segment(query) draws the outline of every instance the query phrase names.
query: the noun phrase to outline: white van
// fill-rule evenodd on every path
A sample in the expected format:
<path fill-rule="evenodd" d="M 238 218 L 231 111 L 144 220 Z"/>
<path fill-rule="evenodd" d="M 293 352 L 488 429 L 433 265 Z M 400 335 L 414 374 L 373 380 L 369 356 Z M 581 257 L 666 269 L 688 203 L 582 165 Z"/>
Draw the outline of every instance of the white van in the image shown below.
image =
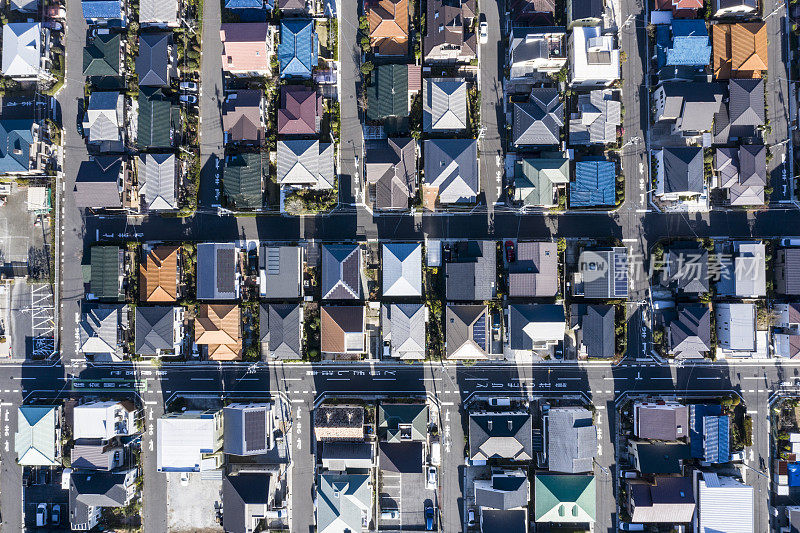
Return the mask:
<path fill-rule="evenodd" d="M 435 441 L 431 443 L 430 456 L 430 462 L 432 465 L 439 466 L 441 463 L 441 447 L 439 441 Z"/>

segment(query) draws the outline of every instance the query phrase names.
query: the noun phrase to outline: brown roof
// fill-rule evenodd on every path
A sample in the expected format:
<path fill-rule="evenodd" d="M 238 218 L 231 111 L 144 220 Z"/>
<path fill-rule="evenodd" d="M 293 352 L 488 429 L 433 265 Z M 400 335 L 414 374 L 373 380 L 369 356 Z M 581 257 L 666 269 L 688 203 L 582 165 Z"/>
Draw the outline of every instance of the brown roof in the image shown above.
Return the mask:
<path fill-rule="evenodd" d="M 321 351 L 328 353 L 346 353 L 346 333 L 363 333 L 363 306 L 322 306 L 321 311 Z"/>
<path fill-rule="evenodd" d="M 261 108 L 263 95 L 260 90 L 239 90 L 229 94 L 223 103 L 222 112 L 223 129 L 228 133 L 228 141 L 249 141 L 260 142 L 264 135 L 264 128 L 261 115 Z"/>
<path fill-rule="evenodd" d="M 318 117 L 322 117 L 322 100 L 315 88 L 292 85 L 281 87 L 281 103 L 278 112 L 278 135 L 296 134 L 315 135 L 318 131 Z"/>
<path fill-rule="evenodd" d="M 408 67 L 408 92 L 421 91 L 421 81 L 422 77 L 420 65 L 411 65 L 411 63 Z"/>
<path fill-rule="evenodd" d="M 367 14 L 370 26 L 370 36 L 371 46 L 377 49 L 378 53 L 384 55 L 405 55 L 408 51 L 409 23 L 408 8 L 408 0 L 380 0 L 371 3 L 367 8 Z"/>
<path fill-rule="evenodd" d="M 195 342 L 199 345 L 207 345 L 209 359 L 221 361 L 234 360 L 240 360 L 242 352 L 242 342 L 240 326 L 240 312 L 238 306 L 234 304 L 201 304 L 195 320 Z"/>
<path fill-rule="evenodd" d="M 149 251 L 140 266 L 140 300 L 148 302 L 175 302 L 177 295 L 178 246 L 158 246 Z"/>
<path fill-rule="evenodd" d="M 767 57 L 768 51 L 766 26 L 764 22 L 754 22 L 750 23 L 726 24 L 712 24 L 713 66 L 715 79 L 722 80 L 732 78 L 761 78 L 761 71 L 767 70 Z"/>

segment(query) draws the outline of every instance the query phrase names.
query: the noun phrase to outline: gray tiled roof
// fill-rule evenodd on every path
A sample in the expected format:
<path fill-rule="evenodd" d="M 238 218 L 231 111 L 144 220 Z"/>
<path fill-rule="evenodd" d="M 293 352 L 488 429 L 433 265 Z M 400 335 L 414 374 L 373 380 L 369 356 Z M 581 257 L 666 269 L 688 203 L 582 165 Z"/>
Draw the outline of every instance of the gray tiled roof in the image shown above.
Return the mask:
<path fill-rule="evenodd" d="M 297 304 L 262 304 L 260 308 L 260 328 L 262 347 L 262 352 L 272 358 L 277 359 L 302 359 L 301 307 Z"/>
<path fill-rule="evenodd" d="M 90 516 L 90 508 L 95 507 L 123 507 L 127 500 L 127 490 L 125 486 L 126 473 L 121 473 L 86 471 L 82 472 L 76 471 L 71 474 L 70 478 L 69 501 L 69 519 L 71 524 L 78 527 L 89 522 Z"/>
<path fill-rule="evenodd" d="M 445 267 L 446 287 L 446 296 L 448 300 L 457 301 L 481 301 L 488 300 L 494 297 L 496 289 L 496 246 L 494 241 L 462 241 L 454 244 L 455 256 L 453 262 L 447 263 Z"/>
<path fill-rule="evenodd" d="M 791 295 L 800 295 L 800 248 L 787 248 L 777 250 L 775 272 L 776 289 L 780 294 Z"/>
<path fill-rule="evenodd" d="M 711 349 L 710 310 L 706 305 L 682 305 L 677 308 L 677 317 L 669 323 L 669 337 L 670 353 L 676 357 L 689 358 L 701 358 Z"/>
<path fill-rule="evenodd" d="M 353 299 L 357 300 L 361 298 L 361 285 L 360 281 L 361 271 L 361 252 L 358 244 L 338 245 L 331 244 L 322 246 L 322 298 L 338 300 L 343 299 Z"/>
<path fill-rule="evenodd" d="M 140 184 L 140 190 L 144 197 L 144 202 L 149 210 L 172 210 L 177 208 L 176 195 L 176 158 L 174 154 L 148 154 L 139 155 L 139 171 L 138 176 Z"/>
<path fill-rule="evenodd" d="M 471 414 L 469 420 L 469 444 L 471 460 L 484 460 L 492 458 L 504 459 L 523 462 L 531 460 L 533 454 L 532 425 L 531 414 L 523 412 L 509 412 L 507 413 L 479 413 Z"/>
<path fill-rule="evenodd" d="M 375 187 L 375 208 L 380 209 L 407 209 L 409 205 L 409 199 L 415 194 L 417 182 L 416 155 L 416 141 L 410 138 L 390 138 L 383 140 L 365 140 L 365 177 L 367 182 Z"/>
<path fill-rule="evenodd" d="M 427 132 L 464 130 L 467 126 L 467 82 L 462 79 L 440 78 L 427 78 L 424 83 L 423 114 L 423 130 Z"/>
<path fill-rule="evenodd" d="M 382 332 L 384 342 L 389 342 L 391 356 L 403 359 L 421 359 L 425 357 L 425 338 L 426 333 L 425 322 L 425 307 L 418 303 L 405 303 L 401 304 L 382 304 Z"/>
<path fill-rule="evenodd" d="M 580 326 L 580 340 L 585 347 L 588 358 L 610 358 L 615 356 L 615 310 L 613 305 L 594 305 L 572 304 L 570 313 L 572 324 Z"/>
<path fill-rule="evenodd" d="M 479 188 L 478 176 L 477 143 L 472 139 L 430 139 L 424 141 L 424 152 L 425 184 L 439 188 L 439 201 L 443 203 L 475 203 Z"/>
<path fill-rule="evenodd" d="M 615 247 L 610 249 L 600 250 L 583 250 L 579 257 L 579 266 L 584 286 L 584 294 L 585 298 L 601 299 L 627 297 L 628 284 L 627 275 L 627 249 L 623 247 Z"/>
<path fill-rule="evenodd" d="M 135 350 L 137 354 L 154 356 L 158 354 L 158 350 L 172 350 L 174 333 L 174 312 L 172 307 L 149 307 L 137 306 L 135 314 Z"/>
<path fill-rule="evenodd" d="M 333 149 L 331 143 L 321 143 L 316 140 L 287 140 L 278 142 L 277 151 L 277 177 L 279 185 L 292 185 L 307 186 L 318 189 L 329 189 L 333 187 L 335 178 L 334 171 Z"/>
<path fill-rule="evenodd" d="M 621 125 L 621 103 L 615 99 L 612 90 L 594 90 L 587 94 L 581 94 L 578 98 L 578 113 L 570 118 L 569 127 L 569 145 L 582 145 L 612 143 L 616 141 L 617 133 L 617 126 Z"/>
<path fill-rule="evenodd" d="M 728 84 L 729 94 L 729 119 L 732 126 L 758 126 L 764 124 L 764 79 L 731 79 Z"/>
<path fill-rule="evenodd" d="M 235 283 L 236 273 L 236 249 L 234 243 L 201 243 L 196 246 L 197 260 L 197 298 L 211 300 L 231 300 L 236 299 Z"/>
<path fill-rule="evenodd" d="M 719 112 L 722 106 L 723 94 L 723 86 L 717 83 L 664 83 L 659 89 L 663 88 L 665 97 L 665 117 L 678 117 L 676 124 L 677 129 L 684 132 L 709 131 L 712 126 L 715 114 Z"/>
<path fill-rule="evenodd" d="M 704 184 L 703 150 L 699 147 L 664 147 L 663 152 L 663 159 L 664 193 L 702 193 Z"/>
<path fill-rule="evenodd" d="M 696 244 L 682 243 L 669 248 L 665 258 L 664 283 L 679 294 L 700 294 L 709 290 L 708 262 L 708 252 Z"/>
<path fill-rule="evenodd" d="M 456 305 L 448 304 L 446 308 L 445 321 L 446 354 L 448 358 L 453 357 L 485 358 L 488 352 L 487 345 L 489 328 L 487 323 L 488 319 L 488 309 L 486 305 Z"/>
<path fill-rule="evenodd" d="M 80 352 L 89 354 L 104 353 L 109 354 L 115 352 L 119 336 L 119 312 L 122 306 L 116 305 L 108 305 L 102 304 L 98 305 L 84 304 L 79 327 Z"/>
<path fill-rule="evenodd" d="M 509 297 L 546 297 L 555 296 L 558 290 L 558 256 L 556 243 L 548 242 L 519 242 L 516 246 L 516 260 L 508 265 Z"/>
<path fill-rule="evenodd" d="M 560 141 L 560 130 L 564 123 L 564 108 L 557 89 L 545 88 L 533 88 L 531 92 L 529 101 L 524 103 L 514 103 L 513 110 L 513 136 L 514 142 L 517 146 L 532 145 L 557 145 Z"/>
<path fill-rule="evenodd" d="M 178 0 L 140 0 L 139 22 L 142 24 L 153 23 L 160 23 L 173 24 L 178 22 Z"/>
<path fill-rule="evenodd" d="M 382 247 L 382 264 L 383 270 L 382 287 L 384 296 L 422 296 L 422 245 L 418 243 L 385 243 Z"/>
<path fill-rule="evenodd" d="M 586 409 L 579 407 L 550 408 L 548 418 L 548 466 L 550 471 L 569 473 L 578 473 L 593 471 L 593 460 L 597 453 L 597 430 L 593 423 L 592 413 Z"/>
<path fill-rule="evenodd" d="M 529 483 L 526 475 L 521 471 L 514 472 L 502 472 L 493 474 L 491 480 L 475 480 L 475 504 L 482 509 L 491 509 L 508 510 L 527 506 L 529 501 Z"/>
<path fill-rule="evenodd" d="M 74 189 L 75 202 L 78 207 L 101 208 L 121 208 L 122 204 L 118 184 L 124 159 L 118 156 L 97 156 L 92 159 L 81 163 L 75 182 Z"/>
<path fill-rule="evenodd" d="M 171 45 L 172 37 L 171 32 L 158 32 L 156 33 L 142 33 L 139 38 L 139 51 L 136 61 L 136 71 L 139 77 L 139 86 L 167 87 L 170 85 L 170 79 L 171 75 L 169 50 Z"/>

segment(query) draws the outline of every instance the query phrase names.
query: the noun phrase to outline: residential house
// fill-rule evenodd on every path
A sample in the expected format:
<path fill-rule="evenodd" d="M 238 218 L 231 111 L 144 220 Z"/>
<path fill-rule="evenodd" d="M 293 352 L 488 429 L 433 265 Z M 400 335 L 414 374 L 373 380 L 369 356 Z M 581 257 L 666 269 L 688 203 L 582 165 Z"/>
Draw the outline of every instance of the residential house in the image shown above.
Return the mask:
<path fill-rule="evenodd" d="M 122 194 L 127 183 L 126 162 L 123 156 L 95 156 L 86 161 L 81 162 L 73 190 L 77 207 L 81 208 L 104 209 L 119 209 L 123 207 Z"/>
<path fill-rule="evenodd" d="M 755 531 L 754 512 L 755 490 L 753 486 L 745 484 L 737 479 L 712 473 L 695 470 L 694 475 L 694 481 L 697 506 L 697 511 L 693 524 L 694 531 L 706 532 L 723 531 L 729 533 L 751 533 Z"/>
<path fill-rule="evenodd" d="M 674 524 L 691 522 L 695 509 L 695 501 L 691 478 L 685 477 L 655 476 L 652 483 L 644 480 L 629 480 L 628 485 L 628 497 L 627 506 L 631 522 L 648 524 L 653 523 L 665 523 Z"/>
<path fill-rule="evenodd" d="M 124 466 L 124 449 L 119 438 L 114 438 L 109 441 L 105 441 L 101 439 L 81 439 L 75 440 L 71 452 L 70 460 L 71 468 L 81 471 L 86 470 L 91 470 L 101 472 L 109 472 L 117 470 Z"/>
<path fill-rule="evenodd" d="M 173 145 L 175 132 L 179 131 L 180 111 L 178 107 L 174 105 L 170 97 L 164 94 L 161 88 L 149 87 L 140 87 L 138 101 L 139 107 L 138 114 L 137 145 L 138 149 L 170 149 Z"/>
<path fill-rule="evenodd" d="M 263 177 L 262 158 L 260 153 L 240 153 L 226 156 L 222 182 L 222 188 L 229 208 L 238 209 L 260 209 L 263 205 Z"/>
<path fill-rule="evenodd" d="M 147 211 L 169 211 L 177 209 L 176 186 L 178 168 L 175 154 L 147 154 L 139 154 L 138 165 L 139 195 Z"/>
<path fill-rule="evenodd" d="M 125 471 L 115 472 L 96 472 L 74 471 L 69 476 L 69 520 L 71 529 L 88 531 L 93 529 L 99 524 L 103 508 L 122 508 L 128 505 L 133 499 L 137 491 L 136 482 L 138 475 L 138 469 L 132 468 Z"/>
<path fill-rule="evenodd" d="M 776 251 L 774 268 L 775 286 L 776 292 L 783 295 L 795 296 L 800 295 L 800 248 L 781 248 Z"/>
<path fill-rule="evenodd" d="M 303 307 L 297 304 L 260 304 L 260 321 L 259 326 L 260 332 L 261 354 L 266 360 L 295 360 L 302 359 Z"/>
<path fill-rule="evenodd" d="M 563 190 L 570 180 L 570 160 L 560 152 L 552 154 L 542 154 L 538 157 L 521 157 L 515 161 L 514 170 L 514 200 L 524 207 L 554 207 L 558 205 L 560 196 L 564 194 Z"/>
<path fill-rule="evenodd" d="M 39 138 L 39 126 L 33 119 L 33 112 L 29 118 L 11 119 L 0 119 L 0 174 L 30 174 L 36 172 L 36 155 Z"/>
<path fill-rule="evenodd" d="M 108 441 L 118 437 L 130 436 L 137 433 L 136 424 L 136 406 L 130 401 L 90 401 L 73 407 L 72 424 L 72 436 L 74 440 L 93 439 L 98 439 L 102 441 Z"/>
<path fill-rule="evenodd" d="M 529 462 L 533 457 L 532 422 L 531 416 L 528 412 L 518 411 L 500 413 L 486 412 L 469 413 L 469 458 L 474 464 L 491 459 L 498 459 L 517 462 Z"/>
<path fill-rule="evenodd" d="M 172 79 L 177 75 L 176 65 L 177 61 L 177 50 L 173 43 L 172 32 L 157 32 L 153 33 L 142 33 L 139 38 L 139 46 L 136 61 L 136 71 L 139 77 L 139 86 L 169 88 Z"/>
<path fill-rule="evenodd" d="M 707 305 L 700 304 L 678 305 L 676 316 L 668 323 L 668 332 L 669 354 L 677 359 L 703 359 L 711 350 L 711 331 L 710 324 L 711 312 Z"/>
<path fill-rule="evenodd" d="M 135 310 L 135 337 L 134 350 L 137 355 L 156 357 L 166 357 L 180 355 L 184 339 L 184 308 L 180 306 L 173 307 L 137 306 Z"/>
<path fill-rule="evenodd" d="M 774 305 L 774 311 L 778 315 L 772 328 L 773 341 L 772 354 L 778 357 L 797 358 L 800 353 L 800 304 L 778 304 Z"/>
<path fill-rule="evenodd" d="M 143 27 L 177 27 L 179 24 L 179 4 L 178 0 L 140 0 L 139 11 L 139 24 Z"/>
<path fill-rule="evenodd" d="M 13 439 L 17 462 L 21 466 L 43 466 L 48 467 L 61 465 L 61 406 L 48 406 L 22 405 L 17 408 L 17 429 Z"/>
<path fill-rule="evenodd" d="M 633 432 L 636 437 L 643 439 L 674 441 L 680 438 L 687 438 L 689 433 L 688 422 L 688 408 L 684 405 L 674 401 L 638 401 L 634 403 L 633 414 Z"/>
<path fill-rule="evenodd" d="M 550 408 L 547 414 L 547 446 L 548 468 L 551 472 L 561 472 L 574 474 L 593 471 L 594 465 L 594 459 L 597 454 L 597 429 L 593 424 L 593 413 L 582 407 L 557 407 Z"/>
<path fill-rule="evenodd" d="M 121 34 L 117 33 L 94 33 L 88 41 L 83 51 L 83 75 L 87 77 L 94 77 L 117 76 L 121 74 L 120 66 L 122 62 Z"/>
<path fill-rule="evenodd" d="M 333 533 L 343 531 L 360 531 L 368 527 L 373 521 L 372 483 L 370 474 L 353 474 L 330 472 L 324 472 L 318 475 L 317 485 L 316 512 L 317 533 Z"/>
<path fill-rule="evenodd" d="M 713 74 L 715 80 L 726 80 L 732 78 L 762 78 L 762 72 L 767 70 L 768 62 L 767 28 L 765 22 L 748 22 L 732 24 L 712 24 L 713 60 Z"/>
<path fill-rule="evenodd" d="M 743 19 L 758 16 L 759 6 L 758 0 L 714 0 L 713 5 L 713 16 L 716 18 L 736 18 Z"/>
<path fill-rule="evenodd" d="M 473 22 L 477 15 L 477 6 L 475 0 L 431 0 L 427 5 L 426 30 L 423 40 L 423 60 L 427 63 L 468 63 L 477 57 L 477 37 L 473 29 Z"/>
<path fill-rule="evenodd" d="M 431 208 L 437 200 L 440 204 L 471 204 L 476 202 L 479 188 L 479 176 L 477 156 L 477 142 L 472 139 L 426 139 L 424 143 L 425 165 L 423 193 L 424 202 Z M 428 200 L 427 196 L 433 196 L 433 201 Z"/>
<path fill-rule="evenodd" d="M 388 138 L 379 140 L 365 140 L 364 172 L 370 196 L 375 209 L 408 209 L 410 201 L 416 194 L 417 186 L 416 150 L 417 144 L 413 138 Z"/>
<path fill-rule="evenodd" d="M 311 79 L 313 70 L 317 68 L 318 58 L 318 38 L 314 28 L 314 21 L 310 19 L 283 19 L 280 25 L 280 41 L 277 51 L 281 79 L 292 78 Z"/>
<path fill-rule="evenodd" d="M 381 324 L 383 343 L 383 355 L 405 360 L 420 360 L 425 358 L 427 309 L 423 304 L 415 303 L 388 304 L 384 303 L 381 307 Z"/>
<path fill-rule="evenodd" d="M 550 74 L 559 72 L 566 64 L 567 58 L 566 34 L 564 27 L 544 26 L 514 26 L 511 32 L 508 62 L 510 69 L 510 79 L 519 81 L 542 74 Z"/>
<path fill-rule="evenodd" d="M 382 288 L 384 297 L 422 297 L 422 245 L 418 243 L 389 243 L 382 245 Z"/>
<path fill-rule="evenodd" d="M 661 273 L 661 284 L 674 292 L 677 296 L 693 296 L 709 292 L 708 251 L 700 247 L 697 243 L 681 242 L 670 247 L 664 255 L 664 264 Z"/>
<path fill-rule="evenodd" d="M 599 305 L 571 304 L 570 313 L 570 326 L 576 339 L 577 355 L 581 358 L 600 358 L 607 359 L 612 358 L 616 355 L 615 336 L 615 308 L 611 305 Z"/>
<path fill-rule="evenodd" d="M 609 86 L 620 77 L 620 50 L 614 46 L 614 35 L 602 34 L 600 26 L 575 26 L 569 36 L 568 45 L 570 70 L 569 75 L 570 85 L 574 87 L 582 87 Z M 586 3 L 586 0 L 571 0 L 575 2 Z"/>
<path fill-rule="evenodd" d="M 2 68 L 2 75 L 18 81 L 36 81 L 42 74 L 42 45 L 41 38 L 42 28 L 40 22 L 10 22 L 3 25 Z"/>
<path fill-rule="evenodd" d="M 691 458 L 690 445 L 679 442 L 661 442 L 629 441 L 627 452 L 631 457 L 634 468 L 641 474 L 648 476 L 654 474 L 682 474 L 684 462 Z"/>
<path fill-rule="evenodd" d="M 454 301 L 483 301 L 492 299 L 496 291 L 496 243 L 492 241 L 459 241 L 453 244 L 453 254 L 450 262 L 446 262 L 445 271 L 447 300 Z"/>
<path fill-rule="evenodd" d="M 273 426 L 272 403 L 233 403 L 223 408 L 224 442 L 224 453 L 239 456 L 250 456 L 266 454 L 273 447 Z"/>
<path fill-rule="evenodd" d="M 365 435 L 364 422 L 364 408 L 359 406 L 333 405 L 322 405 L 314 409 L 314 432 L 316 440 L 326 442 L 324 446 L 331 441 L 364 441 Z"/>
<path fill-rule="evenodd" d="M 656 0 L 656 9 L 663 11 L 671 11 L 674 17 L 680 19 L 692 19 L 696 18 L 700 9 L 703 8 L 703 2 L 700 0 Z"/>
<path fill-rule="evenodd" d="M 271 473 L 261 472 L 241 472 L 234 475 L 227 475 L 223 477 L 222 486 L 223 524 L 226 532 L 239 533 L 253 533 L 260 530 L 261 525 L 274 504 L 275 479 Z"/>
<path fill-rule="evenodd" d="M 361 283 L 361 247 L 357 244 L 327 244 L 322 246 L 322 299 L 341 300 L 358 300 L 362 298 Z"/>
<path fill-rule="evenodd" d="M 91 246 L 90 253 L 90 270 L 91 274 L 89 299 L 95 299 L 113 301 L 121 301 L 124 297 L 123 283 L 124 279 L 124 252 L 119 246 Z"/>
<path fill-rule="evenodd" d="M 694 198 L 704 195 L 707 190 L 704 174 L 703 148 L 699 147 L 665 147 L 655 152 L 656 189 L 655 194 L 664 201 L 679 202 L 687 198 Z"/>
<path fill-rule="evenodd" d="M 409 9 L 407 0 L 371 0 L 366 2 L 364 7 L 369 23 L 369 35 L 370 45 L 378 56 L 407 56 L 409 49 Z"/>
<path fill-rule="evenodd" d="M 719 112 L 714 117 L 713 144 L 728 144 L 738 140 L 746 142 L 756 142 L 760 135 L 760 127 L 765 124 L 764 79 L 731 79 L 728 83 L 729 98 L 721 107 Z"/>
<path fill-rule="evenodd" d="M 461 305 L 447 304 L 445 314 L 445 346 L 446 358 L 454 360 L 464 360 L 487 359 L 491 349 L 489 345 L 490 339 L 490 325 L 487 305 Z"/>
<path fill-rule="evenodd" d="M 617 141 L 617 128 L 622 125 L 621 112 L 621 103 L 615 99 L 615 92 L 608 89 L 593 90 L 586 94 L 579 94 L 577 102 L 577 112 L 571 114 L 569 129 L 569 144 L 573 146 L 581 146 L 599 144 L 609 144 Z"/>
<path fill-rule="evenodd" d="M 558 291 L 558 252 L 556 242 L 517 242 L 514 261 L 507 264 L 508 280 L 508 293 L 510 297 L 554 297 Z"/>
<path fill-rule="evenodd" d="M 670 24 L 671 33 L 669 42 L 656 41 L 656 51 L 658 67 L 705 67 L 709 65 L 711 60 L 712 48 L 705 20 L 701 19 L 674 19 Z"/>
<path fill-rule="evenodd" d="M 202 350 L 202 355 L 211 361 L 228 361 L 241 360 L 242 354 L 242 338 L 239 306 L 233 304 L 200 304 L 194 323 L 194 341 Z"/>
<path fill-rule="evenodd" d="M 278 110 L 278 135 L 315 135 L 320 133 L 320 123 L 323 112 L 323 103 L 321 94 L 313 87 L 308 87 L 300 85 L 287 85 L 280 88 L 280 106 Z"/>
<path fill-rule="evenodd" d="M 513 102 L 513 142 L 518 147 L 556 145 L 560 144 L 561 129 L 564 125 L 564 105 L 560 98 L 558 90 L 554 88 L 532 88 L 527 102 Z"/>
<path fill-rule="evenodd" d="M 156 432 L 157 472 L 200 472 L 217 469 L 221 465 L 223 441 L 223 411 L 219 409 L 206 411 L 190 410 L 166 414 L 156 420 Z"/>
<path fill-rule="evenodd" d="M 227 93 L 222 106 L 222 125 L 224 132 L 224 140 L 228 143 L 250 143 L 260 145 L 265 137 L 264 102 L 263 91 L 254 89 L 242 89 Z"/>
<path fill-rule="evenodd" d="M 711 131 L 716 114 L 722 109 L 723 93 L 721 84 L 696 82 L 694 83 L 663 83 L 654 91 L 655 112 L 654 121 L 671 124 L 673 134 L 688 137 L 697 136 L 704 132 Z"/>
<path fill-rule="evenodd" d="M 423 403 L 394 404 L 381 402 L 378 407 L 377 431 L 380 441 L 393 443 L 400 442 L 427 442 L 428 424 L 429 418 L 427 405 Z"/>
<path fill-rule="evenodd" d="M 568 474 L 551 474 L 539 473 L 534 475 L 534 492 L 535 496 L 534 511 L 534 519 L 536 523 L 572 523 L 594 524 L 596 516 L 596 485 L 594 475 Z"/>
<path fill-rule="evenodd" d="M 718 352 L 728 356 L 751 356 L 757 351 L 758 347 L 756 340 L 756 311 L 754 303 L 719 303 L 714 305 Z"/>
<path fill-rule="evenodd" d="M 611 207 L 616 205 L 616 165 L 613 161 L 599 160 L 585 160 L 575 162 L 575 180 L 569 185 L 569 199 L 570 207 Z"/>
<path fill-rule="evenodd" d="M 720 404 L 692 404 L 689 411 L 690 437 L 690 448 L 692 457 L 708 463 L 716 464 L 729 462 L 731 458 L 730 445 L 730 420 L 728 416 L 723 414 Z"/>
<path fill-rule="evenodd" d="M 175 302 L 178 296 L 178 288 L 180 276 L 178 264 L 179 254 L 179 247 L 162 245 L 144 250 L 145 257 L 141 260 L 139 268 L 139 286 L 140 292 L 139 297 L 140 301 L 152 303 Z"/>
<path fill-rule="evenodd" d="M 735 242 L 733 258 L 733 281 L 734 289 L 733 294 L 741 298 L 758 298 L 766 296 L 766 246 L 761 242 Z M 723 272 L 724 276 L 731 277 L 729 272 Z"/>
<path fill-rule="evenodd" d="M 508 347 L 514 359 L 520 360 L 538 356 L 550 356 L 554 347 L 560 343 L 563 343 L 566 329 L 563 304 L 513 304 L 508 306 L 508 324 L 509 336 Z"/>
<path fill-rule="evenodd" d="M 329 471 L 343 472 L 351 469 L 368 470 L 375 467 L 374 446 L 371 442 L 327 441 L 322 448 L 321 457 L 322 469 Z"/>
<path fill-rule="evenodd" d="M 604 8 L 602 0 L 568 0 L 566 3 L 568 25 L 572 28 L 576 26 L 581 27 L 599 25 L 602 21 Z"/>
<path fill-rule="evenodd" d="M 119 92 L 95 91 L 90 95 L 82 125 L 88 143 L 97 147 L 100 152 L 124 152 L 124 144 L 121 130 L 125 122 L 124 115 L 124 95 Z"/>
<path fill-rule="evenodd" d="M 283 14 L 283 12 L 294 14 L 299 14 L 303 13 L 307 11 L 307 5 L 306 0 L 278 0 L 277 6 Z"/>
<path fill-rule="evenodd" d="M 262 76 L 271 74 L 270 56 L 273 52 L 272 47 L 273 37 L 268 24 L 261 22 L 243 22 L 239 23 L 224 23 L 220 25 L 220 38 L 222 42 L 222 67 L 224 71 L 235 76 Z"/>
<path fill-rule="evenodd" d="M 324 143 L 317 140 L 279 140 L 277 147 L 277 174 L 278 184 L 285 187 L 309 188 L 321 190 L 333 189 L 335 183 L 334 160 L 334 149 L 332 143 Z"/>
<path fill-rule="evenodd" d="M 729 205 L 740 206 L 762 206 L 765 202 L 764 192 L 767 185 L 766 147 L 762 145 L 741 145 L 737 148 L 716 148 L 715 153 L 715 159 L 714 163 L 717 176 L 717 186 L 727 191 Z"/>
<path fill-rule="evenodd" d="M 431 133 L 450 132 L 456 132 L 466 130 L 468 123 L 467 96 L 467 80 L 455 78 L 426 78 L 424 82 L 423 101 L 423 131 Z"/>
<path fill-rule="evenodd" d="M 491 479 L 474 479 L 474 503 L 481 511 L 488 510 L 510 511 L 516 509 L 523 509 L 527 507 L 530 496 L 530 489 L 527 475 L 521 470 L 492 470 Z"/>
<path fill-rule="evenodd" d="M 526 533 L 528 530 L 528 511 L 524 509 L 504 510 L 500 510 L 485 508 L 480 508 L 480 527 L 482 532 L 501 531 L 508 533 Z"/>
<path fill-rule="evenodd" d="M 104 359 L 121 360 L 120 334 L 120 313 L 123 306 L 104 304 L 83 304 L 81 318 L 79 325 L 79 343 L 78 352 L 96 360 Z"/>
<path fill-rule="evenodd" d="M 267 299 L 284 300 L 296 300 L 302 296 L 302 275 L 304 263 L 303 254 L 304 249 L 299 246 L 282 246 L 262 244 L 259 253 L 259 280 L 260 296 Z"/>
<path fill-rule="evenodd" d="M 91 25 L 106 26 L 110 28 L 124 28 L 127 23 L 127 13 L 122 0 L 81 0 L 82 12 L 87 25 Z"/>
<path fill-rule="evenodd" d="M 365 326 L 365 309 L 362 305 L 352 306 L 337 306 L 328 305 L 322 306 L 320 311 L 321 349 L 323 356 L 330 358 L 345 358 L 360 357 L 366 353 L 367 349 Z"/>
<path fill-rule="evenodd" d="M 506 4 L 506 9 L 510 16 L 507 23 L 523 27 L 550 26 L 554 23 L 555 15 L 555 0 L 512 0 Z"/>
<path fill-rule="evenodd" d="M 623 247 L 614 247 L 608 249 L 584 250 L 580 253 L 578 262 L 579 270 L 574 276 L 574 290 L 576 295 L 591 299 L 604 299 L 627 298 L 628 292 L 628 266 L 627 249 Z"/>
<path fill-rule="evenodd" d="M 380 64 L 371 72 L 371 82 L 367 87 L 367 102 L 366 117 L 368 121 L 388 121 L 387 125 L 394 130 L 402 131 L 406 129 L 405 123 L 409 114 L 409 85 L 408 80 L 409 66 L 402 64 Z M 391 125 L 392 120 L 398 123 L 396 127 Z"/>
<path fill-rule="evenodd" d="M 38 12 L 38 0 L 12 0 L 9 4 L 9 9 L 16 12 L 30 14 Z"/>
<path fill-rule="evenodd" d="M 197 298 L 201 300 L 234 300 L 238 298 L 239 290 L 239 276 L 237 272 L 236 261 L 237 249 L 234 243 L 199 243 L 196 248 L 197 282 Z"/>

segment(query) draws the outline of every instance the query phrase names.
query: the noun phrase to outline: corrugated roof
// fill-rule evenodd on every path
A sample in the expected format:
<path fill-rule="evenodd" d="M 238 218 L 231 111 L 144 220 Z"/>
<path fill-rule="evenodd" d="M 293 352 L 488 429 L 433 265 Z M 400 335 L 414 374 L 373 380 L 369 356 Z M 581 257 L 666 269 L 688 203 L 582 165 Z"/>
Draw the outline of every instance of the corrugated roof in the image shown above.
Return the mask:
<path fill-rule="evenodd" d="M 83 15 L 86 20 L 106 20 L 121 19 L 122 15 L 122 8 L 120 0 L 81 0 Z"/>
<path fill-rule="evenodd" d="M 91 279 L 90 290 L 97 299 L 119 300 L 122 296 L 120 288 L 121 283 L 120 278 L 122 276 L 121 265 L 120 248 L 115 246 L 93 246 L 90 252 L 91 260 Z"/>
<path fill-rule="evenodd" d="M 151 148 L 172 148 L 172 141 L 173 121 L 177 112 L 177 107 L 173 106 L 171 101 L 159 88 L 141 87 L 139 93 L 138 101 L 139 107 L 138 114 L 137 145 L 140 149 Z"/>
<path fill-rule="evenodd" d="M 170 210 L 177 209 L 176 192 L 176 158 L 174 154 L 151 154 L 140 154 L 139 161 L 139 175 L 140 193 L 148 210 Z"/>
<path fill-rule="evenodd" d="M 263 204 L 262 197 L 262 184 L 263 180 L 261 155 L 257 153 L 242 153 L 226 157 L 222 183 L 224 193 L 229 203 L 237 209 L 254 209 L 261 208 Z"/>
<path fill-rule="evenodd" d="M 371 75 L 372 83 L 367 89 L 367 120 L 378 121 L 388 117 L 405 117 L 409 115 L 408 78 L 408 69 L 406 65 L 390 64 L 385 64 L 376 66 Z"/>
<path fill-rule="evenodd" d="M 464 79 L 441 78 L 427 78 L 425 82 L 423 98 L 423 130 L 427 132 L 442 131 L 459 131 L 467 128 L 467 83 Z"/>
<path fill-rule="evenodd" d="M 615 163 L 608 161 L 581 161 L 576 163 L 575 183 L 571 184 L 569 193 L 571 206 L 576 207 L 599 206 L 611 206 L 615 204 L 616 192 L 616 172 Z"/>

